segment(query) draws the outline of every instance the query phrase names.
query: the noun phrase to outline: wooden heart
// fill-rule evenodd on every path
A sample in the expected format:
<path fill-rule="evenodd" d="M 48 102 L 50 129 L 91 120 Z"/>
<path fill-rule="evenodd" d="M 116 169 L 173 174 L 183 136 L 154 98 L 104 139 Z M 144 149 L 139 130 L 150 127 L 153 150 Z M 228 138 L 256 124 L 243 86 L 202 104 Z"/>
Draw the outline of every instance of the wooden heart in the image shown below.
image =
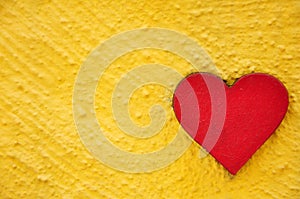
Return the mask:
<path fill-rule="evenodd" d="M 239 170 L 271 135 L 279 125 L 287 112 L 288 104 L 288 92 L 282 83 L 274 77 L 266 74 L 255 73 L 241 77 L 233 86 L 229 87 L 217 76 L 207 73 L 196 73 L 190 75 L 180 82 L 175 91 L 173 99 L 173 106 L 177 119 L 185 130 L 192 136 L 195 141 L 201 145 L 219 162 L 232 174 L 236 174 Z"/>

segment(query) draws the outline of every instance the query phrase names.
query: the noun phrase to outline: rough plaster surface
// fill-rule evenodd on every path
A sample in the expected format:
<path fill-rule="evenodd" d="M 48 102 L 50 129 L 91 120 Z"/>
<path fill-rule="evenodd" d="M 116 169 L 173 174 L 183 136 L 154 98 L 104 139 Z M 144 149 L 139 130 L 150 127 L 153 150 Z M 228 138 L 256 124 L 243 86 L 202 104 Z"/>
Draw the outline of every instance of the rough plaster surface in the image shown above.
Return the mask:
<path fill-rule="evenodd" d="M 300 133 L 299 119 L 300 115 L 299 47 L 299 1 L 257 1 L 253 0 L 239 1 L 140 1 L 136 2 L 116 1 L 55 1 L 37 0 L 17 1 L 9 0 L 0 2 L 0 79 L 0 134 L 0 198 L 175 198 L 300 198 Z M 73 121 L 72 108 L 72 92 L 76 76 L 81 64 L 90 52 L 103 41 L 116 33 L 142 27 L 160 27 L 172 29 L 183 33 L 193 38 L 206 49 L 220 70 L 222 78 L 232 84 L 236 78 L 251 72 L 264 72 L 275 76 L 283 82 L 289 91 L 290 103 L 288 112 L 282 124 L 266 143 L 258 150 L 236 176 L 232 176 L 209 155 L 204 158 L 199 158 L 199 146 L 194 142 L 179 160 L 162 170 L 145 174 L 128 174 L 111 169 L 93 158 L 80 141 Z M 106 136 L 119 147 L 132 152 L 149 152 L 162 148 L 175 136 L 178 125 L 171 107 L 172 94 L 162 86 L 154 85 L 145 86 L 134 93 L 130 102 L 130 113 L 133 119 L 142 126 L 149 123 L 148 111 L 152 104 L 159 103 L 166 109 L 169 119 L 161 132 L 152 138 L 142 140 L 128 136 L 118 129 L 112 117 L 110 101 L 112 89 L 122 74 L 138 65 L 145 63 L 161 63 L 175 68 L 184 75 L 195 72 L 187 62 L 169 53 L 149 49 L 128 54 L 115 61 L 106 72 L 105 76 L 100 80 L 96 95 L 96 110 L 99 123 L 105 128 Z"/>

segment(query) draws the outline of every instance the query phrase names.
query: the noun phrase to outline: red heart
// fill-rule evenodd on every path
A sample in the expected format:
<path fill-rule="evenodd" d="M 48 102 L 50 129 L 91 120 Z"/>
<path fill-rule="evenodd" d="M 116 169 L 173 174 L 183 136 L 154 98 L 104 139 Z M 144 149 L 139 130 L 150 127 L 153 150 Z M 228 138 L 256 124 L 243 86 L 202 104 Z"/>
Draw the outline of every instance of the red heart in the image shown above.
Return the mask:
<path fill-rule="evenodd" d="M 282 83 L 274 77 L 266 74 L 251 74 L 241 77 L 232 87 L 228 87 L 220 78 L 208 73 L 196 73 L 190 75 L 180 82 L 174 93 L 173 106 L 176 116 L 183 128 L 192 136 L 195 141 L 201 145 L 232 174 L 236 174 L 239 170 L 271 135 L 279 125 L 287 112 L 288 104 L 288 92 Z"/>

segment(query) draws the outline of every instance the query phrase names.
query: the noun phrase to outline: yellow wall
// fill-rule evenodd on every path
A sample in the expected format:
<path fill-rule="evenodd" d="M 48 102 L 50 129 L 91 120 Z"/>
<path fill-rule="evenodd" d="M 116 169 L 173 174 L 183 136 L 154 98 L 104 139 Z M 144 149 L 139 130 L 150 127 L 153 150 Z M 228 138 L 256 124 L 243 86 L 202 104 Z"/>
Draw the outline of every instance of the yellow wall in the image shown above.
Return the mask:
<path fill-rule="evenodd" d="M 299 1 L 246 0 L 242 1 L 185 1 L 179 0 L 137 1 L 119 1 L 95 0 L 82 2 L 67 0 L 63 1 L 33 0 L 22 1 L 2 0 L 0 4 L 0 80 L 0 198 L 152 198 L 300 198 L 300 124 L 300 102 L 299 59 L 300 6 Z M 204 47 L 221 72 L 222 78 L 231 83 L 242 75 L 253 72 L 264 72 L 278 77 L 289 90 L 290 98 L 289 110 L 283 122 L 276 132 L 241 170 L 236 176 L 232 176 L 210 156 L 199 158 L 199 146 L 194 142 L 179 160 L 165 168 L 151 173 L 141 174 L 131 174 L 114 170 L 94 159 L 81 142 L 73 121 L 72 104 L 73 87 L 79 68 L 90 52 L 104 40 L 117 33 L 143 27 L 161 27 L 175 30 L 193 38 Z M 171 119 L 161 133 L 150 139 L 142 140 L 128 136 L 116 127 L 109 104 L 113 85 L 125 72 L 139 64 L 157 62 L 176 68 L 185 76 L 194 70 L 185 62 L 172 54 L 155 50 L 146 50 L 132 53 L 120 58 L 108 68 L 96 91 L 96 110 L 99 123 L 104 127 L 106 136 L 119 147 L 132 152 L 150 152 L 163 147 L 175 136 L 178 125 L 170 105 L 172 94 L 160 86 L 155 85 L 145 86 L 135 92 L 130 103 L 130 114 L 135 121 L 143 126 L 149 122 L 148 110 L 152 103 L 159 103 L 165 107 Z M 142 101 L 145 92 L 148 97 Z"/>

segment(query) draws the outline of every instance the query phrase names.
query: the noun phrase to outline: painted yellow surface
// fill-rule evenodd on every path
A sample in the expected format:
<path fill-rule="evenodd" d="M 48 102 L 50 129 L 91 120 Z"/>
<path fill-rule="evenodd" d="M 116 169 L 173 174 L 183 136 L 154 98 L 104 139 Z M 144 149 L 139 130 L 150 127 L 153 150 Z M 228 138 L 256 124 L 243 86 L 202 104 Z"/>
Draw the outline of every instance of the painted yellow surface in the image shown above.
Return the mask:
<path fill-rule="evenodd" d="M 67 1 L 28 0 L 24 1 L 2 0 L 0 4 L 0 95 L 0 198 L 175 198 L 300 198 L 300 122 L 300 87 L 299 74 L 300 6 L 299 1 L 258 1 L 254 0 L 236 1 L 142 1 Z M 82 144 L 73 121 L 72 98 L 75 79 L 81 65 L 91 51 L 102 42 L 117 33 L 142 27 L 159 27 L 171 29 L 183 33 L 196 40 L 209 54 L 221 73 L 222 78 L 231 83 L 242 75 L 253 72 L 264 72 L 278 77 L 287 87 L 290 97 L 289 110 L 283 122 L 272 137 L 260 148 L 236 176 L 232 176 L 209 155 L 204 158 L 199 158 L 199 146 L 193 143 L 181 158 L 166 168 L 150 173 L 132 174 L 111 169 L 95 159 Z M 98 120 L 105 130 L 105 135 L 117 146 L 128 151 L 140 153 L 150 152 L 162 148 L 174 138 L 178 125 L 171 108 L 172 93 L 158 85 L 147 85 L 135 91 L 130 102 L 129 112 L 135 122 L 141 125 L 147 125 L 150 121 L 148 112 L 151 105 L 159 103 L 165 108 L 170 119 L 160 133 L 149 139 L 141 139 L 130 137 L 118 129 L 112 116 L 110 100 L 114 85 L 123 74 L 140 64 L 159 63 L 173 67 L 185 76 L 195 70 L 185 61 L 170 53 L 152 49 L 128 53 L 117 60 L 107 69 L 96 90 L 96 112 Z"/>

